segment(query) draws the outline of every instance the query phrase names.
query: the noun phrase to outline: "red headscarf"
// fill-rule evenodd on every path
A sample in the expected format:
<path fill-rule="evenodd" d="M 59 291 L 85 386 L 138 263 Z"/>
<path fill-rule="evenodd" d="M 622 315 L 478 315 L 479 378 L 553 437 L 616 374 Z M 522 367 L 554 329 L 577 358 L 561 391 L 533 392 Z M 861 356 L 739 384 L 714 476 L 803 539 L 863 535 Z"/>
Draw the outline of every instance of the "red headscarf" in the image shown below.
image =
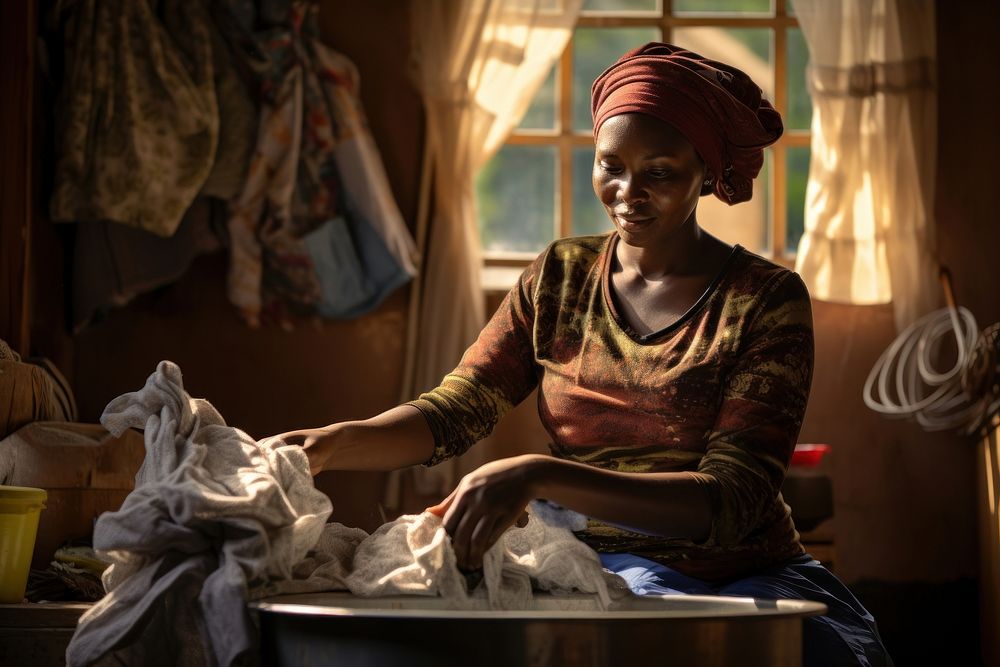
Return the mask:
<path fill-rule="evenodd" d="M 592 88 L 592 109 L 595 139 L 603 122 L 612 116 L 624 113 L 643 113 L 667 122 L 688 139 L 705 162 L 714 180 L 714 194 L 730 205 L 752 199 L 752 182 L 763 165 L 763 149 L 777 140 L 784 131 L 780 115 L 764 97 L 761 89 L 743 72 L 733 67 L 670 44 L 653 42 L 628 52 L 596 79 Z"/>

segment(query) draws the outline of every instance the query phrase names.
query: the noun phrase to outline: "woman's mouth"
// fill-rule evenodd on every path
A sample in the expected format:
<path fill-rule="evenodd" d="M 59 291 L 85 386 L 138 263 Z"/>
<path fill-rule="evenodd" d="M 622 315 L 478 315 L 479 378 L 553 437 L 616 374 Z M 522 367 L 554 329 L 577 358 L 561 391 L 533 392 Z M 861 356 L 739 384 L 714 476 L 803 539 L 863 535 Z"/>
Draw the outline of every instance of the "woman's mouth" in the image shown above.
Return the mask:
<path fill-rule="evenodd" d="M 621 228 L 626 231 L 632 231 L 637 230 L 643 227 L 653 220 L 655 218 L 648 217 L 628 216 L 616 215 L 615 219 Z"/>

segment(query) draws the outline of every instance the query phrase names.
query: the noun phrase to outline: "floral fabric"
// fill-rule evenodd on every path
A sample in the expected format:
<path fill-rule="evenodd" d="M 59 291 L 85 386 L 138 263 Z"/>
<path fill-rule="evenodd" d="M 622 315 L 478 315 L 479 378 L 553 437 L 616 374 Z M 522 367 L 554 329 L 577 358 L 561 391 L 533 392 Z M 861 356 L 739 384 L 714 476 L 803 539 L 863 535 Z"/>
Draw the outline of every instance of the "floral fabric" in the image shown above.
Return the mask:
<path fill-rule="evenodd" d="M 210 19 L 203 3 L 172 0 L 158 2 L 115 0 L 77 0 L 67 9 L 65 32 L 65 80 L 60 95 L 56 124 L 57 159 L 50 213 L 54 221 L 71 222 L 106 220 L 137 227 L 161 236 L 171 236 L 213 168 L 219 136 L 219 116 L 215 90 Z"/>
<path fill-rule="evenodd" d="M 358 94 L 359 76 L 352 62 L 321 44 L 317 36 L 315 3 L 292 2 L 287 17 L 252 36 L 263 105 L 257 141 L 245 187 L 230 205 L 231 262 L 228 279 L 228 295 L 251 325 L 259 324 L 261 313 L 285 311 L 339 317 L 357 316 L 378 305 L 385 296 L 415 275 L 415 246 L 389 190 L 387 178 L 367 128 Z M 360 155 L 356 150 L 359 142 L 365 147 Z"/>

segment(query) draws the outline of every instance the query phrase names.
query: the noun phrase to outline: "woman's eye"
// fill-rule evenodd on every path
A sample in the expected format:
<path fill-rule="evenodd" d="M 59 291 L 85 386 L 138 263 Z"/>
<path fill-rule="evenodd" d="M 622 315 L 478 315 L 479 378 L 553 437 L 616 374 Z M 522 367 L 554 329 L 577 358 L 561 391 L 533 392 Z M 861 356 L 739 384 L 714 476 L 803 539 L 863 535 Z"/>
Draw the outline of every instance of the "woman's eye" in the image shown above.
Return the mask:
<path fill-rule="evenodd" d="M 667 178 L 671 175 L 671 171 L 660 169 L 652 169 L 648 171 L 649 175 L 654 178 L 661 179 Z"/>
<path fill-rule="evenodd" d="M 622 172 L 622 168 L 619 166 L 615 166 L 605 163 L 600 163 L 600 166 L 603 171 L 610 174 L 618 174 Z"/>

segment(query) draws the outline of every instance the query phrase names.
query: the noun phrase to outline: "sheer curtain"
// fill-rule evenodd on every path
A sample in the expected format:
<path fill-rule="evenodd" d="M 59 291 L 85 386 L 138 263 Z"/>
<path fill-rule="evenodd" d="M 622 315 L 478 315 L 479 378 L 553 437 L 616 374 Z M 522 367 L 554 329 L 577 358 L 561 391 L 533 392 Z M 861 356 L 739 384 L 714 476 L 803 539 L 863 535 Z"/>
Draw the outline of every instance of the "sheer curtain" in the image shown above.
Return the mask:
<path fill-rule="evenodd" d="M 433 387 L 456 365 L 467 346 L 473 342 L 487 319 L 480 281 L 481 256 L 475 198 L 475 174 L 494 154 L 520 120 L 569 40 L 583 0 L 415 0 L 411 5 L 414 29 L 414 75 L 426 109 L 426 135 L 417 241 L 423 261 L 422 271 L 414 285 L 408 328 L 407 357 L 402 399 L 408 400 Z M 447 491 L 455 481 L 456 465 L 447 463 L 415 473 L 416 491 L 427 494 Z"/>
<path fill-rule="evenodd" d="M 939 304 L 933 221 L 934 173 L 936 158 L 935 19 L 933 0 L 795 0 L 795 8 L 811 55 L 807 77 L 813 101 L 812 154 L 806 200 L 805 232 L 799 246 L 796 267 L 817 299 L 855 304 L 893 303 L 897 328 L 901 329 Z"/>

